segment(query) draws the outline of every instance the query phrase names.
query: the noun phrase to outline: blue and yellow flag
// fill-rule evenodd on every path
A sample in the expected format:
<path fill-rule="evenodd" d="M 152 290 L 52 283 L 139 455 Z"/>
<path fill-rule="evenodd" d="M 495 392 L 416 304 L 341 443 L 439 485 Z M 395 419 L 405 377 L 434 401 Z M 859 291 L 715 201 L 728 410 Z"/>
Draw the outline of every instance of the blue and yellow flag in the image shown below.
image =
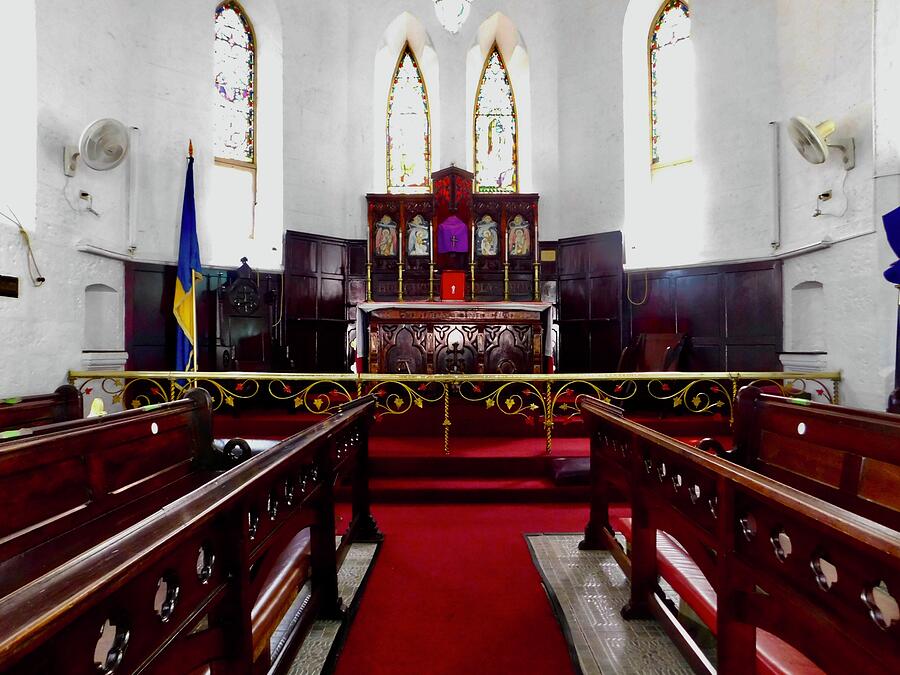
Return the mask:
<path fill-rule="evenodd" d="M 179 248 L 178 265 L 173 311 L 178 325 L 176 331 L 176 371 L 196 370 L 195 341 L 195 310 L 197 282 L 202 279 L 198 240 L 197 235 L 194 195 L 193 168 L 194 157 L 190 156 L 188 162 L 185 185 Z"/>

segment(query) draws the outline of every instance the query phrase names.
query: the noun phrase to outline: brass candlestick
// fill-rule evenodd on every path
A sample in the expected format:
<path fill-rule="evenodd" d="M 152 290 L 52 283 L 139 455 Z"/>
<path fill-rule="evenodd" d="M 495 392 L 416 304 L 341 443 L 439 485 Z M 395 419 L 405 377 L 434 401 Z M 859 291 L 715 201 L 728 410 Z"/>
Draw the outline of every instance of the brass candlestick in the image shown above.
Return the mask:
<path fill-rule="evenodd" d="M 471 300 L 474 301 L 476 300 L 475 279 L 475 264 L 474 259 L 470 264 L 471 291 Z"/>
<path fill-rule="evenodd" d="M 434 263 L 430 261 L 429 266 L 429 301 L 434 301 Z"/>
<path fill-rule="evenodd" d="M 404 297 L 403 269 L 402 263 L 398 268 L 398 301 L 403 301 Z"/>
<path fill-rule="evenodd" d="M 366 298 L 367 302 L 372 302 L 372 263 L 367 261 L 366 268 Z"/>
<path fill-rule="evenodd" d="M 533 263 L 534 271 L 534 301 L 541 301 L 540 286 L 540 263 L 538 262 Z"/>
<path fill-rule="evenodd" d="M 509 262 L 507 261 L 504 265 L 504 301 L 508 302 L 510 300 L 509 277 Z"/>

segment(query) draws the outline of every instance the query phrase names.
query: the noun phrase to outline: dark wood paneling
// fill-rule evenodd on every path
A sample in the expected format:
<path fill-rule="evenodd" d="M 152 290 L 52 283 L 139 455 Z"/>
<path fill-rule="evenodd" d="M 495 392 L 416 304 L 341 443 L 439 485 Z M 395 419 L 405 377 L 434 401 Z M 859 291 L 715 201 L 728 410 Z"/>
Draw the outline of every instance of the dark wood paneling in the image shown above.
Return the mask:
<path fill-rule="evenodd" d="M 291 231 L 286 234 L 285 255 L 286 282 L 285 289 L 288 352 L 290 356 L 290 367 L 297 371 L 308 372 L 343 372 L 347 370 L 347 322 L 354 319 L 348 300 L 348 269 L 358 275 L 355 281 L 354 303 L 365 298 L 365 243 Z"/>
<path fill-rule="evenodd" d="M 622 239 L 619 231 L 560 240 L 557 245 L 557 268 L 559 275 L 560 317 L 559 369 L 564 372 L 597 372 L 614 370 L 622 345 Z"/>
<path fill-rule="evenodd" d="M 639 273 L 630 274 L 631 297 L 636 303 L 643 300 L 642 304 L 631 305 L 631 331 L 634 336 L 643 333 L 676 333 L 676 320 L 674 284 L 674 280 L 669 278 L 645 278 Z"/>
<path fill-rule="evenodd" d="M 656 270 L 645 273 L 631 272 L 632 300 L 643 299 L 643 280 L 648 279 L 646 301 L 639 306 L 626 302 L 625 308 L 630 337 L 645 333 L 686 333 L 691 341 L 683 356 L 684 367 L 689 370 L 780 370 L 778 354 L 782 347 L 782 297 L 780 260 L 763 262 Z"/>

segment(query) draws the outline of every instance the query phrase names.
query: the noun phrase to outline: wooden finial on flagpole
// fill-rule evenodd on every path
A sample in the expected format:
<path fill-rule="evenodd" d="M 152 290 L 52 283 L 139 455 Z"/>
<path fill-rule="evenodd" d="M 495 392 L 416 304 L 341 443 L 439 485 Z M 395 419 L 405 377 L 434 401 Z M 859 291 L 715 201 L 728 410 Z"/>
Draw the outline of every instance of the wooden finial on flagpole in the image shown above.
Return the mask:
<path fill-rule="evenodd" d="M 193 158 L 193 150 L 192 139 L 189 139 L 189 147 L 188 151 L 189 155 L 189 158 Z"/>

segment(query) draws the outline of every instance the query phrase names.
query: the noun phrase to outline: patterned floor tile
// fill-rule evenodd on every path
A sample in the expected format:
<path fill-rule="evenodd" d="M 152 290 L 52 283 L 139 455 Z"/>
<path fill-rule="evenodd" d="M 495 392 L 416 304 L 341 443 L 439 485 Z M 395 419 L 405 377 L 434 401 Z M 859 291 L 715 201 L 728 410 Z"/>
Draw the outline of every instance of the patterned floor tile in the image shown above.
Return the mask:
<path fill-rule="evenodd" d="M 288 675 L 320 675 L 344 622 L 319 620 L 315 622 L 288 671 Z M 339 592 L 345 606 L 350 606 L 354 601 L 368 570 L 373 563 L 378 544 L 369 544 L 353 543 L 344 560 L 338 575 Z M 308 596 L 308 591 L 305 586 L 295 605 L 304 601 Z M 280 648 L 273 635 L 272 651 Z M 293 606 L 286 616 L 295 615 Z M 290 626 L 284 626 L 285 631 Z"/>
<path fill-rule="evenodd" d="M 629 599 L 629 585 L 627 579 L 608 551 L 579 551 L 577 547 L 582 535 L 527 535 L 537 566 L 560 606 L 582 672 L 586 675 L 647 675 L 688 675 L 693 671 L 656 621 L 624 621 L 619 612 Z"/>

